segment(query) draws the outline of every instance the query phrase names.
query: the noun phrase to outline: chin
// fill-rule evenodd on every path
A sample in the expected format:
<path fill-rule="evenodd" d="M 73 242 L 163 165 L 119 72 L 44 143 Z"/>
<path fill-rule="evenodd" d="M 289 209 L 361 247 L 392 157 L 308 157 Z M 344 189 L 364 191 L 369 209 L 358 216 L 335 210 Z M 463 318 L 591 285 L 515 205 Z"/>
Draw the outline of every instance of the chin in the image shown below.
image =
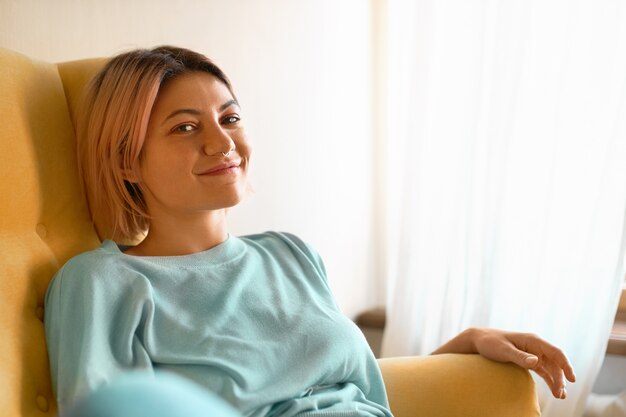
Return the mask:
<path fill-rule="evenodd" d="M 227 197 L 220 201 L 220 205 L 219 203 L 220 208 L 231 208 L 239 204 L 243 199 L 243 195 L 239 193 L 235 194 L 237 195 L 228 196 L 224 196 Z"/>

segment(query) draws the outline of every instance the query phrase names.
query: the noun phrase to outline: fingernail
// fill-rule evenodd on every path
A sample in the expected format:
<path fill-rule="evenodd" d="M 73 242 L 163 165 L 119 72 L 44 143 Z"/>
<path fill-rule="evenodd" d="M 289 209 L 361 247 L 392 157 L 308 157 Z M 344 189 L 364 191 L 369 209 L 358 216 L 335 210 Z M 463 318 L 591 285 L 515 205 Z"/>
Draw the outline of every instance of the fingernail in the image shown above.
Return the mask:
<path fill-rule="evenodd" d="M 567 392 L 565 388 L 562 388 L 560 392 L 560 397 L 561 399 L 565 399 L 567 395 Z"/>
<path fill-rule="evenodd" d="M 529 356 L 527 356 L 525 360 L 526 364 L 531 365 L 538 361 L 538 357 L 533 355 Z"/>

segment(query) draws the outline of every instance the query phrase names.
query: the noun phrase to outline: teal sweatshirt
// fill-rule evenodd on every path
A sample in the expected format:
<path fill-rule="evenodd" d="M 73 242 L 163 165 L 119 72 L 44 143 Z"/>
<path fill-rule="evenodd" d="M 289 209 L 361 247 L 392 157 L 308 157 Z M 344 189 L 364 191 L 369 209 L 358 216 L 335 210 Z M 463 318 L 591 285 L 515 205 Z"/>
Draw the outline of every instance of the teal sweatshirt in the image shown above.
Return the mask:
<path fill-rule="evenodd" d="M 384 385 L 376 361 L 359 329 L 339 311 L 327 283 L 324 266 L 318 254 L 294 235 L 269 232 L 240 238 L 231 236 L 223 243 L 206 251 L 183 256 L 143 257 L 125 255 L 113 241 L 104 241 L 100 248 L 77 256 L 68 261 L 52 280 L 47 292 L 45 322 L 53 385 L 61 411 L 82 396 L 130 370 L 169 371 L 190 379 L 225 399 L 245 416 L 390 416 Z"/>

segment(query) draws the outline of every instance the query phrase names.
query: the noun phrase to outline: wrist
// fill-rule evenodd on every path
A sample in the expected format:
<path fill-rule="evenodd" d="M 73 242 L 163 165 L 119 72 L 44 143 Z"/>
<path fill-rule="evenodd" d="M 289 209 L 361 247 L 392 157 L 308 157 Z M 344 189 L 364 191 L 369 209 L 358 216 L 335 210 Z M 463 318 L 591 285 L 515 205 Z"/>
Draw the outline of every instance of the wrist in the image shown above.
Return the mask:
<path fill-rule="evenodd" d="M 462 332 L 460 336 L 465 338 L 464 344 L 466 345 L 467 353 L 478 353 L 477 341 L 483 332 L 483 330 L 479 328 L 474 327 L 470 327 Z"/>
<path fill-rule="evenodd" d="M 469 354 L 478 353 L 476 342 L 483 332 L 482 329 L 473 327 L 465 330 L 460 333 L 455 337 L 437 349 L 432 354 L 454 353 Z"/>

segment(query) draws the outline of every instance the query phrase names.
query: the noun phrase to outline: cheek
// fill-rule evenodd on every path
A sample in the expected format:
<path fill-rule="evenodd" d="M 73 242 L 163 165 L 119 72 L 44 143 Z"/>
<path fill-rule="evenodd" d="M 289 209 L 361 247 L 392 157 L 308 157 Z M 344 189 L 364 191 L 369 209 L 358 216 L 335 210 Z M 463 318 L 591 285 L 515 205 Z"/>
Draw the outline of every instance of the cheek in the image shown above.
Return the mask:
<path fill-rule="evenodd" d="M 141 172 L 142 178 L 147 185 L 155 187 L 171 183 L 175 183 L 183 176 L 189 175 L 188 172 L 192 163 L 185 158 L 185 154 L 174 150 L 165 150 L 161 152 L 147 153 L 141 164 Z"/>
<path fill-rule="evenodd" d="M 236 147 L 240 156 L 246 160 L 250 158 L 252 154 L 252 147 L 247 137 L 244 133 L 235 138 L 234 139 Z"/>

